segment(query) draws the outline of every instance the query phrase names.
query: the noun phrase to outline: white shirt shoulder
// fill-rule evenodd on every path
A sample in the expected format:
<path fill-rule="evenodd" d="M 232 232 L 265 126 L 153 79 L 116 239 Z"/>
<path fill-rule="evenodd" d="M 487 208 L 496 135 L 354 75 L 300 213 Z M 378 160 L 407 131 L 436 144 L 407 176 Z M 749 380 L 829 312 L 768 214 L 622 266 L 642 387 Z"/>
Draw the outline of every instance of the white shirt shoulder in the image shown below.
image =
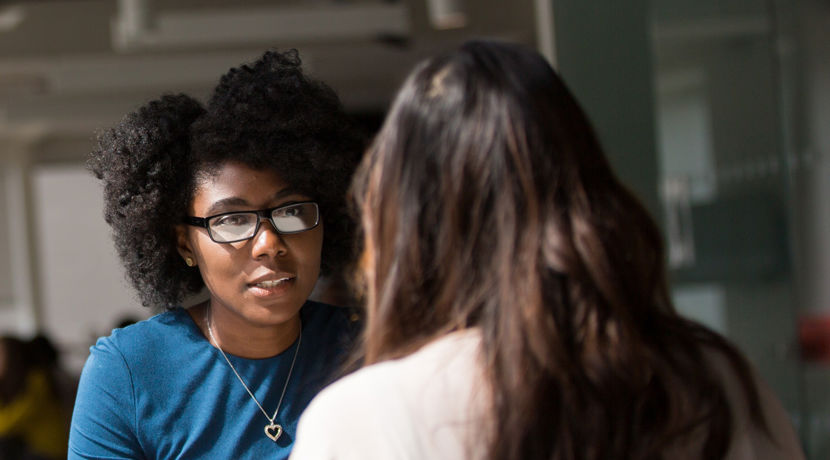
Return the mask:
<path fill-rule="evenodd" d="M 726 389 L 727 397 L 733 410 L 733 430 L 732 441 L 726 460 L 803 460 L 805 457 L 789 415 L 770 387 L 752 370 L 759 398 L 761 412 L 767 425 L 769 433 L 752 421 L 743 388 L 736 373 L 729 364 L 725 356 L 717 352 L 710 352 L 708 357 L 718 371 Z"/>
<path fill-rule="evenodd" d="M 434 459 L 476 458 L 482 456 L 483 439 L 481 435 L 487 432 L 481 425 L 489 400 L 480 375 L 479 357 L 480 335 L 474 330 L 456 332 L 431 342 L 409 356 L 368 366 L 336 382 L 325 389 L 314 399 L 301 418 L 291 459 L 342 460 L 377 458 L 396 460 L 429 458 Z"/>

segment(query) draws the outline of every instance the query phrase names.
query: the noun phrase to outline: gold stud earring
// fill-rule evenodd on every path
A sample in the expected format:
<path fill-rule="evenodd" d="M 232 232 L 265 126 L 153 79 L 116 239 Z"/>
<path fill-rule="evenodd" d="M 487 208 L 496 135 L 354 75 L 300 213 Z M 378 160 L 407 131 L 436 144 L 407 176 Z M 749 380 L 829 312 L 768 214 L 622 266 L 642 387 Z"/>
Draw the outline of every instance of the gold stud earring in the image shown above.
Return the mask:
<path fill-rule="evenodd" d="M 189 257 L 185 257 L 185 262 L 188 267 L 192 267 L 196 265 L 193 259 Z"/>

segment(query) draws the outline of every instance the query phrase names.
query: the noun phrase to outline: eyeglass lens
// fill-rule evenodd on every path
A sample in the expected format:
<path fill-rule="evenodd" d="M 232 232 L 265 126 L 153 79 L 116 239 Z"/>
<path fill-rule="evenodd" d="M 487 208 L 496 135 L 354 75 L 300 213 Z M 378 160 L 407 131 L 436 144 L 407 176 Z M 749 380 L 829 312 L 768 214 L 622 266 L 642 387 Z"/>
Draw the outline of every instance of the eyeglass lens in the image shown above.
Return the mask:
<path fill-rule="evenodd" d="M 253 237 L 256 232 L 259 215 L 255 212 L 237 212 L 225 214 L 211 218 L 208 222 L 208 226 L 212 238 L 218 242 L 234 242 Z M 279 233 L 298 233 L 312 228 L 318 224 L 318 213 L 317 206 L 313 203 L 300 203 L 277 208 L 271 211 L 270 219 Z"/>

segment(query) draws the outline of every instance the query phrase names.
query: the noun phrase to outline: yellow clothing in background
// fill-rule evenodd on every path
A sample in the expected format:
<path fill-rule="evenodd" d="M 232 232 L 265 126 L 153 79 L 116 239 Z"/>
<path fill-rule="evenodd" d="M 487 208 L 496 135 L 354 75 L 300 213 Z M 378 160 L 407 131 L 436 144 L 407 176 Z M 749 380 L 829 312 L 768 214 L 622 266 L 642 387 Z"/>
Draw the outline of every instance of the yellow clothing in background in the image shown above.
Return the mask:
<path fill-rule="evenodd" d="M 26 380 L 24 387 L 18 396 L 8 404 L 0 407 L 0 437 L 18 437 L 25 443 L 30 451 L 46 457 L 58 459 L 65 459 L 67 455 L 68 435 L 68 420 L 63 406 L 50 387 L 48 378 L 44 371 L 38 369 L 30 372 Z"/>

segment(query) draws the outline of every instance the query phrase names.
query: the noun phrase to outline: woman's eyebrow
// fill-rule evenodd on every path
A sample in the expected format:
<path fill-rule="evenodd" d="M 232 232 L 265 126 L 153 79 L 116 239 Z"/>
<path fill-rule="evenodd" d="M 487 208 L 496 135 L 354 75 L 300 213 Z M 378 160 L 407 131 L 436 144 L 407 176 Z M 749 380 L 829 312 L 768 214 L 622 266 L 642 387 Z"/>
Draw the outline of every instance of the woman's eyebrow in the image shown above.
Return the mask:
<path fill-rule="evenodd" d="M 214 215 L 223 212 L 230 207 L 249 206 L 249 203 L 245 200 L 241 198 L 237 197 L 227 197 L 219 200 L 213 203 L 207 208 L 206 213 L 207 216 Z"/>
<path fill-rule="evenodd" d="M 294 188 L 288 187 L 279 191 L 274 195 L 274 199 L 281 199 L 289 196 L 296 195 L 306 195 Z"/>
<path fill-rule="evenodd" d="M 249 207 L 252 205 L 246 200 L 239 197 L 228 197 L 219 200 L 211 204 L 206 211 L 206 215 L 209 216 L 225 212 L 228 208 L 239 207 Z M 294 188 L 284 188 L 273 195 L 273 200 L 279 200 L 294 195 L 305 195 Z"/>

